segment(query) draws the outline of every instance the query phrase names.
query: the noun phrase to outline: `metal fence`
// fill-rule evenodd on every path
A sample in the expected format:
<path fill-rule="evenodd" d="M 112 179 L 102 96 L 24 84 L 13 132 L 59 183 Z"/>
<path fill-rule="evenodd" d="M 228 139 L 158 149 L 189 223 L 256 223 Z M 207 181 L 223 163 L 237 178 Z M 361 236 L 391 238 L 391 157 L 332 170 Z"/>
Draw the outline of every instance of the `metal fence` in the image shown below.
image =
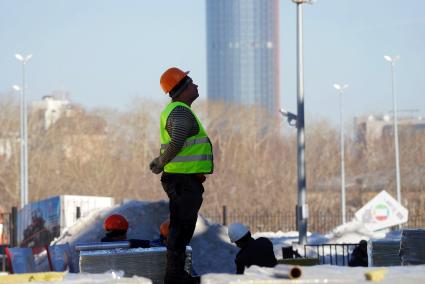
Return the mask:
<path fill-rule="evenodd" d="M 297 230 L 296 221 L 296 217 L 294 213 L 278 211 L 261 211 L 257 210 L 252 212 L 236 210 L 231 210 L 224 205 L 222 208 L 213 210 L 200 210 L 202 215 L 216 223 L 219 223 L 225 225 L 235 222 L 240 222 L 248 225 L 253 233 L 263 231 L 270 231 L 274 232 L 279 231 L 293 231 Z M 341 220 L 341 215 L 324 211 L 309 212 L 308 227 L 308 231 L 324 234 L 329 232 L 342 223 Z M 402 227 L 417 228 L 421 228 L 425 227 L 425 216 L 418 214 L 414 215 L 410 214 L 408 223 Z M 350 220 L 354 215 L 347 214 L 347 219 Z"/>
<path fill-rule="evenodd" d="M 353 250 L 360 245 L 359 244 L 351 243 L 346 243 L 342 244 L 328 244 L 308 245 L 304 245 L 304 257 L 307 257 L 307 255 L 312 256 L 319 259 L 320 264 L 326 264 L 344 266 L 348 266 L 351 259 Z"/>

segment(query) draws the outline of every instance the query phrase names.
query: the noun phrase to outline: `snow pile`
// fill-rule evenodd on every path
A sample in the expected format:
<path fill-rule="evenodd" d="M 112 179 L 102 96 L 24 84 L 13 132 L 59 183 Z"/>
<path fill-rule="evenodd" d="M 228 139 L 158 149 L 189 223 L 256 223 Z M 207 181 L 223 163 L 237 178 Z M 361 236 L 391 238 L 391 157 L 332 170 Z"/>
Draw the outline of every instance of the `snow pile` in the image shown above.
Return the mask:
<path fill-rule="evenodd" d="M 51 245 L 68 243 L 72 246 L 79 243 L 99 242 L 104 235 L 103 224 L 104 219 L 111 214 L 121 214 L 129 221 L 129 229 L 127 235 L 128 239 L 141 239 L 152 240 L 159 237 L 159 226 L 169 215 L 168 202 L 164 201 L 152 202 L 144 202 L 132 200 L 111 208 L 96 211 L 81 219 L 75 224 L 64 231 L 61 236 L 54 240 Z M 221 225 L 213 223 L 199 215 L 194 235 L 190 244 L 193 250 L 193 265 L 194 269 L 198 274 L 213 273 L 233 273 L 236 269 L 234 263 L 234 259 L 238 250 L 235 246 L 231 244 L 227 236 L 227 229 Z M 46 266 L 47 263 L 45 255 L 39 257 L 38 264 Z M 74 263 L 78 263 L 78 257 L 76 254 L 73 258 Z"/>
<path fill-rule="evenodd" d="M 86 283 L 95 284 L 139 284 L 151 284 L 152 282 L 150 279 L 142 277 L 123 278 L 123 271 L 110 271 L 103 274 L 91 274 L 81 273 L 77 274 L 73 273 L 65 273 L 63 280 L 59 281 L 50 281 L 47 283 L 57 284 L 61 283 L 72 284 L 88 284 Z M 38 283 L 42 284 L 47 282 L 35 282 L 31 281 L 31 283 Z"/>
<path fill-rule="evenodd" d="M 61 244 L 69 242 L 70 244 L 92 242 L 99 242 L 100 240 L 105 234 L 103 227 L 103 223 L 105 218 L 112 214 L 122 214 L 128 221 L 130 225 L 126 236 L 130 239 L 146 239 L 151 240 L 159 237 L 159 227 L 162 222 L 168 218 L 168 203 L 164 201 L 154 202 L 144 202 L 132 200 L 122 204 L 109 208 L 94 211 L 86 217 L 79 220 L 73 226 L 66 228 L 59 238 L 55 239 L 51 244 Z"/>
<path fill-rule="evenodd" d="M 371 283 L 365 279 L 365 273 L 371 271 L 376 270 L 376 268 L 332 266 L 328 265 L 322 265 L 307 267 L 301 267 L 302 271 L 302 275 L 299 280 L 291 281 L 285 274 L 288 270 L 288 266 L 284 265 L 279 265 L 274 268 L 262 268 L 257 266 L 253 266 L 246 270 L 244 275 L 216 274 L 211 274 L 203 275 L 201 279 L 201 284 L 218 284 L 241 283 L 261 283 L 270 283 L 293 283 L 297 282 L 304 283 Z M 425 277 L 425 264 L 418 266 L 410 266 L 388 267 L 384 279 L 381 283 L 396 283 L 411 284 L 424 283 Z"/>
<path fill-rule="evenodd" d="M 328 238 L 328 243 L 358 243 L 362 240 L 367 240 L 372 239 L 383 238 L 388 231 L 381 231 L 373 232 L 369 230 L 365 227 L 363 223 L 356 220 L 341 225 L 335 228 L 330 234 L 326 235 L 327 240 Z"/>
<path fill-rule="evenodd" d="M 237 270 L 234 261 L 236 255 L 239 249 L 234 244 L 230 243 L 227 233 L 227 228 L 221 225 L 212 222 L 200 215 L 198 218 L 194 235 L 190 244 L 193 249 L 193 267 L 197 274 L 214 273 L 233 273 Z"/>

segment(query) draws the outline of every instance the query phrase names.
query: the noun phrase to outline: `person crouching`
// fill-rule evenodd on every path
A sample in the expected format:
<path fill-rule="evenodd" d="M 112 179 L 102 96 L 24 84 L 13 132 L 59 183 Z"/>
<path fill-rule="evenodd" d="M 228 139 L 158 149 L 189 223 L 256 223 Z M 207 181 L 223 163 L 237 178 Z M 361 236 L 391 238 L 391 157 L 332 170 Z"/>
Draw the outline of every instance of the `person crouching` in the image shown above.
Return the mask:
<path fill-rule="evenodd" d="M 269 239 L 262 237 L 255 239 L 251 236 L 251 233 L 248 228 L 244 225 L 240 223 L 232 223 L 228 228 L 228 234 L 231 242 L 236 244 L 240 249 L 235 259 L 236 269 L 236 274 L 243 274 L 245 269 L 252 265 L 256 265 L 262 267 L 272 267 L 276 266 L 277 262 L 273 249 L 273 244 Z"/>
<path fill-rule="evenodd" d="M 147 248 L 151 247 L 149 240 L 134 239 L 127 239 L 127 233 L 129 226 L 127 219 L 123 216 L 119 214 L 114 214 L 107 217 L 104 221 L 103 225 L 105 232 L 105 236 L 101 240 L 101 242 L 109 242 L 128 241 L 130 248 Z"/>

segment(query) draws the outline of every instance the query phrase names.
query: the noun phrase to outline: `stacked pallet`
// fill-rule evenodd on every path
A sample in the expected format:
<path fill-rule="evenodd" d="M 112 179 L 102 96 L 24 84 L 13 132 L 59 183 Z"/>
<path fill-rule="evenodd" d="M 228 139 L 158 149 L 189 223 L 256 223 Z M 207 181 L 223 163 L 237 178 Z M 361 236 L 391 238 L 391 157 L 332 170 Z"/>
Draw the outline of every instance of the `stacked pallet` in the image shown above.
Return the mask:
<path fill-rule="evenodd" d="M 101 250 L 86 250 L 80 251 L 80 271 L 84 273 L 103 273 L 109 270 L 123 271 L 125 277 L 140 276 L 151 279 L 154 284 L 159 283 L 163 283 L 164 279 L 166 263 L 166 247 L 154 247 L 152 248 L 134 248 L 130 249 L 121 248 L 117 248 Z M 192 269 L 192 249 L 188 246 L 186 250 L 186 270 L 190 273 Z"/>
<path fill-rule="evenodd" d="M 368 248 L 369 266 L 373 266 L 377 267 L 384 266 L 397 266 L 401 265 L 400 252 L 400 240 L 396 239 L 371 239 L 368 244 Z"/>
<path fill-rule="evenodd" d="M 402 265 L 414 265 L 425 264 L 425 229 L 406 229 L 402 231 L 400 250 L 401 262 Z"/>

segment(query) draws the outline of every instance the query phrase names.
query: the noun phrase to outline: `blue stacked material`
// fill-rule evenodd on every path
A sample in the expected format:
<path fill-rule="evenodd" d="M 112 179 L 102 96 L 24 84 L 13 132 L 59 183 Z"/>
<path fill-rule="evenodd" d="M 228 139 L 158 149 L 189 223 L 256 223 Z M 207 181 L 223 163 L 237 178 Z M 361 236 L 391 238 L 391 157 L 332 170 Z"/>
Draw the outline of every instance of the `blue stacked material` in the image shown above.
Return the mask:
<path fill-rule="evenodd" d="M 401 243 L 400 247 L 401 265 L 414 265 L 425 264 L 425 229 L 406 229 L 402 231 Z"/>
<path fill-rule="evenodd" d="M 401 261 L 399 253 L 400 253 L 400 239 L 373 239 L 368 242 L 368 248 L 369 266 L 379 267 L 382 266 L 397 266 L 401 265 Z"/>

